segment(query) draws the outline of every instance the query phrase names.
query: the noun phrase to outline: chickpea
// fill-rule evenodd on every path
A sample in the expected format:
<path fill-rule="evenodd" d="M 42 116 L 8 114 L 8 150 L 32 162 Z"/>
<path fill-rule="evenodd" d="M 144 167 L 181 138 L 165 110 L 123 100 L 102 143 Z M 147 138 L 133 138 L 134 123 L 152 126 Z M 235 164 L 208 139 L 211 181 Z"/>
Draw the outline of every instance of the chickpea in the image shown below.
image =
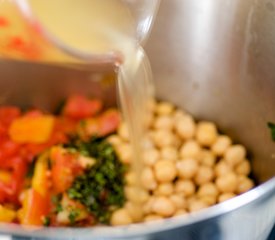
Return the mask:
<path fill-rule="evenodd" d="M 200 196 L 199 200 L 205 203 L 209 206 L 211 206 L 215 204 L 217 200 L 217 197 L 209 195 L 205 195 L 201 197 Z"/>
<path fill-rule="evenodd" d="M 180 209 L 176 211 L 174 215 L 175 217 L 178 216 L 183 216 L 188 214 L 188 212 L 184 209 Z"/>
<path fill-rule="evenodd" d="M 174 206 L 178 209 L 182 209 L 182 210 L 186 208 L 187 207 L 187 203 L 185 198 L 183 194 L 174 194 L 170 196 L 170 200 L 173 202 Z"/>
<path fill-rule="evenodd" d="M 217 197 L 219 193 L 219 192 L 215 184 L 211 182 L 207 182 L 209 183 L 206 183 L 200 186 L 198 190 L 198 193 L 197 193 L 199 197 L 208 196 L 212 196 Z"/>
<path fill-rule="evenodd" d="M 180 156 L 183 158 L 190 158 L 199 159 L 201 155 L 201 149 L 199 145 L 196 141 L 192 140 L 188 140 L 190 141 L 185 142 L 181 148 L 180 149 Z"/>
<path fill-rule="evenodd" d="M 176 141 L 175 136 L 171 131 L 165 130 L 156 130 L 153 135 L 153 140 L 156 146 L 160 148 L 168 146 L 173 146 L 175 142 Z"/>
<path fill-rule="evenodd" d="M 172 114 L 174 110 L 174 106 L 171 103 L 167 102 L 161 102 L 157 104 L 155 110 L 155 112 L 159 115 L 168 115 Z"/>
<path fill-rule="evenodd" d="M 161 183 L 163 184 L 159 184 L 157 188 L 154 192 L 155 195 L 160 196 L 170 196 L 174 191 L 174 185 L 171 183 Z"/>
<path fill-rule="evenodd" d="M 114 212 L 113 213 L 111 217 L 111 219 L 110 221 L 112 226 L 127 225 L 133 223 L 133 219 L 131 217 L 129 213 L 126 209 L 122 208 L 120 209 L 119 209 Z"/>
<path fill-rule="evenodd" d="M 197 185 L 201 185 L 206 183 L 212 181 L 214 177 L 214 172 L 212 168 L 205 166 L 200 166 L 196 174 L 194 179 Z"/>
<path fill-rule="evenodd" d="M 168 146 L 163 148 L 160 150 L 160 157 L 165 160 L 167 160 L 176 161 L 178 158 L 178 152 L 176 148 L 172 146 Z"/>
<path fill-rule="evenodd" d="M 128 185 L 136 185 L 138 180 L 135 172 L 131 171 L 130 171 L 126 173 L 125 176 L 125 180 Z"/>
<path fill-rule="evenodd" d="M 191 179 L 197 173 L 199 166 L 197 161 L 191 158 L 186 158 L 186 159 L 178 161 L 176 165 L 178 172 L 179 177 L 186 179 Z"/>
<path fill-rule="evenodd" d="M 195 187 L 195 183 L 194 185 L 193 181 L 189 180 L 178 180 L 175 184 L 175 191 L 176 193 L 180 193 L 184 194 L 185 198 L 186 197 L 192 196 L 195 192 L 196 188 Z"/>
<path fill-rule="evenodd" d="M 236 174 L 232 172 L 230 172 L 222 176 L 217 178 L 216 181 L 217 188 L 218 188 L 220 192 L 225 193 L 231 193 L 235 191 L 238 183 Z"/>
<path fill-rule="evenodd" d="M 144 220 L 145 222 L 149 222 L 158 220 L 162 220 L 164 218 L 162 216 L 154 214 L 153 214 L 146 216 Z"/>
<path fill-rule="evenodd" d="M 234 145 L 230 147 L 229 147 L 225 153 L 225 160 L 230 166 L 234 167 L 244 160 L 246 155 L 246 149 L 241 145 Z"/>
<path fill-rule="evenodd" d="M 157 188 L 157 184 L 154 174 L 153 170 L 149 167 L 145 167 L 147 168 L 144 168 L 141 174 L 141 176 L 140 178 L 142 186 L 147 190 L 155 190 Z"/>
<path fill-rule="evenodd" d="M 155 164 L 154 168 L 156 179 L 160 182 L 170 182 L 174 180 L 177 174 L 177 172 L 175 164 L 173 162 L 165 160 L 160 160 Z"/>
<path fill-rule="evenodd" d="M 230 199 L 236 196 L 234 193 L 224 193 L 220 195 L 218 199 L 219 204 L 220 203 Z"/>
<path fill-rule="evenodd" d="M 185 116 L 188 115 L 182 110 L 178 109 L 174 111 L 173 117 L 175 122 L 176 122 L 181 119 Z"/>
<path fill-rule="evenodd" d="M 182 143 L 182 141 L 179 137 L 179 136 L 175 134 L 174 137 L 173 147 L 177 148 L 177 149 L 181 147 Z"/>
<path fill-rule="evenodd" d="M 128 200 L 134 203 L 136 203 L 138 204 L 146 202 L 148 200 L 149 196 L 148 192 L 138 187 L 132 186 L 126 186 L 124 189 L 125 195 L 127 199 Z"/>
<path fill-rule="evenodd" d="M 143 213 L 146 214 L 150 214 L 152 212 L 154 201 L 155 201 L 155 197 L 152 196 L 148 198 L 148 199 L 143 206 Z"/>
<path fill-rule="evenodd" d="M 175 124 L 175 128 L 176 132 L 181 138 L 181 139 L 185 140 L 193 138 L 195 134 L 196 130 L 196 125 L 194 119 L 189 115 L 185 115 L 183 116 L 178 118 Z"/>
<path fill-rule="evenodd" d="M 220 135 L 212 146 L 211 148 L 212 152 L 218 156 L 223 156 L 228 148 L 229 148 L 232 143 L 232 141 L 228 136 L 224 135 Z"/>
<path fill-rule="evenodd" d="M 195 201 L 190 201 L 189 205 L 188 206 L 189 211 L 191 212 L 195 212 L 203 209 L 208 207 L 208 205 L 204 202 L 200 200 L 193 200 Z"/>
<path fill-rule="evenodd" d="M 172 117 L 167 115 L 162 115 L 164 116 L 160 116 L 156 118 L 154 124 L 154 128 L 159 129 L 165 129 L 171 131 L 173 128 L 173 119 Z"/>
<path fill-rule="evenodd" d="M 212 152 L 208 150 L 204 150 L 201 152 L 201 156 L 200 160 L 201 164 L 205 166 L 212 167 L 215 165 L 216 159 L 216 158 Z"/>
<path fill-rule="evenodd" d="M 121 162 L 127 164 L 131 163 L 132 155 L 132 148 L 129 143 L 125 143 L 118 146 L 117 150 L 119 158 Z"/>
<path fill-rule="evenodd" d="M 154 213 L 155 213 L 164 217 L 169 217 L 173 215 L 175 213 L 176 209 L 173 203 L 169 198 L 165 197 L 156 197 L 155 201 L 153 203 L 152 209 Z"/>
<path fill-rule="evenodd" d="M 153 139 L 149 139 L 151 138 L 147 136 L 148 137 L 145 137 L 143 141 L 142 146 L 144 150 L 148 150 L 154 148 L 154 144 L 152 140 Z"/>
<path fill-rule="evenodd" d="M 226 174 L 232 171 L 232 170 L 231 166 L 227 164 L 228 163 L 224 161 L 226 160 L 221 159 L 223 160 L 219 160 L 221 161 L 217 163 L 214 169 L 215 173 L 215 176 L 218 177 L 224 176 Z"/>
<path fill-rule="evenodd" d="M 124 122 L 120 124 L 118 128 L 118 134 L 123 140 L 128 141 L 129 141 L 129 131 L 127 126 L 125 122 Z"/>
<path fill-rule="evenodd" d="M 107 140 L 107 141 L 115 147 L 116 147 L 122 144 L 123 142 L 123 140 L 117 135 L 112 135 L 108 137 Z"/>
<path fill-rule="evenodd" d="M 203 122 L 198 123 L 197 127 L 196 138 L 199 143 L 203 146 L 209 147 L 214 144 L 218 136 L 217 128 L 216 127 L 214 123 L 210 122 L 206 122 L 202 121 Z"/>
<path fill-rule="evenodd" d="M 235 168 L 236 173 L 242 175 L 248 175 L 250 173 L 251 169 L 250 162 L 247 160 L 243 160 L 245 161 L 241 161 Z"/>
<path fill-rule="evenodd" d="M 248 191 L 249 190 L 254 187 L 254 182 L 252 180 L 245 176 L 242 175 L 238 177 L 238 185 L 236 191 L 239 194 L 241 194 Z"/>
<path fill-rule="evenodd" d="M 127 202 L 125 205 L 125 208 L 128 212 L 130 216 L 133 221 L 133 222 L 137 222 L 141 221 L 143 217 L 143 213 L 141 207 L 141 205 L 140 204 L 136 204 L 131 202 Z"/>
<path fill-rule="evenodd" d="M 150 148 L 152 149 L 145 150 L 144 154 L 143 155 L 143 161 L 145 165 L 149 166 L 153 166 L 157 161 L 160 157 L 160 154 L 158 150 L 154 148 Z"/>

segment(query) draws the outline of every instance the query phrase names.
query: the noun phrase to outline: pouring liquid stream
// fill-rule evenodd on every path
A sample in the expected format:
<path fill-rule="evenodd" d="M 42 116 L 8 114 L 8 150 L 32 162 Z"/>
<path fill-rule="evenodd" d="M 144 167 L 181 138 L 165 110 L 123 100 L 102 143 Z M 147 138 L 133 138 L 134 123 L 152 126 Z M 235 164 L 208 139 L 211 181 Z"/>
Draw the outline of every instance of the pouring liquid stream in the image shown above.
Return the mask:
<path fill-rule="evenodd" d="M 62 43 L 65 50 L 69 49 L 77 51 L 79 55 L 87 56 L 90 53 L 100 55 L 110 53 L 115 56 L 118 76 L 117 86 L 120 105 L 125 120 L 129 130 L 130 139 L 132 146 L 132 161 L 131 166 L 134 172 L 139 176 L 142 169 L 142 141 L 146 127 L 146 119 L 148 116 L 148 103 L 153 96 L 153 88 L 150 64 L 142 48 L 138 44 L 136 38 L 136 24 L 132 15 L 128 8 L 119 0 L 77 0 L 60 0 L 56 1 L 36 0 L 29 0 L 32 12 L 42 26 L 47 31 L 43 33 L 53 38 L 56 43 Z M 137 183 L 137 191 L 142 189 Z M 60 14 L 60 9 L 63 9 L 62 14 Z"/>

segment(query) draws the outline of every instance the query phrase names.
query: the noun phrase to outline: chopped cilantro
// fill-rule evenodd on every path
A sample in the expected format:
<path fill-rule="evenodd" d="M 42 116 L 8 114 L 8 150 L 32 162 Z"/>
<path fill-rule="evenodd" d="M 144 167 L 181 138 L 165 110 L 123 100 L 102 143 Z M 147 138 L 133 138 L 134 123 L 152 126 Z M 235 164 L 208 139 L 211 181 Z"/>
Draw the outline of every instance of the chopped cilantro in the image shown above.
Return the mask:
<path fill-rule="evenodd" d="M 32 178 L 34 174 L 35 162 L 36 164 L 36 159 L 33 159 L 29 166 L 28 165 L 28 169 L 26 175 L 27 178 Z"/>
<path fill-rule="evenodd" d="M 61 201 L 62 195 L 60 194 L 56 195 L 55 195 L 51 197 L 51 200 L 55 207 L 54 212 L 57 213 L 61 212 L 63 209 L 61 203 Z"/>
<path fill-rule="evenodd" d="M 44 216 L 42 221 L 44 226 L 49 226 L 50 224 L 50 217 L 48 216 Z"/>
<path fill-rule="evenodd" d="M 96 163 L 92 166 L 86 169 L 85 173 L 77 177 L 74 181 L 71 187 L 67 190 L 69 198 L 77 200 L 87 207 L 87 208 L 97 219 L 101 223 L 109 223 L 110 216 L 112 211 L 122 206 L 125 202 L 124 189 L 124 181 L 123 177 L 125 172 L 125 167 L 119 160 L 112 146 L 107 141 L 102 138 L 93 137 L 88 141 L 82 141 L 78 139 L 74 139 L 64 147 L 68 147 L 76 149 L 83 153 L 83 152 L 96 160 Z"/>
<path fill-rule="evenodd" d="M 69 218 L 71 226 L 72 225 L 74 225 L 76 221 L 76 219 L 79 215 L 80 213 L 78 209 L 72 209 L 69 214 L 68 218 Z"/>
<path fill-rule="evenodd" d="M 270 128 L 271 132 L 271 136 L 273 141 L 275 141 L 275 124 L 270 122 L 268 122 L 268 127 Z"/>

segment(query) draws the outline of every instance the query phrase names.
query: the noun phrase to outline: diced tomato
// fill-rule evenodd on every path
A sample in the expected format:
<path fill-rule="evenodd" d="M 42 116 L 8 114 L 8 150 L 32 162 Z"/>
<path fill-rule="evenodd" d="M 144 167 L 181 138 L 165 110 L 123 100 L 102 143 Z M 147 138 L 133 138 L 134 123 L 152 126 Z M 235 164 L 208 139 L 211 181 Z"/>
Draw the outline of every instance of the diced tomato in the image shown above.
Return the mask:
<path fill-rule="evenodd" d="M 13 51 L 15 51 L 23 56 L 24 58 L 29 59 L 38 59 L 40 58 L 42 54 L 41 50 L 36 42 L 31 39 L 25 39 L 20 36 L 11 36 L 6 46 L 7 49 Z"/>
<path fill-rule="evenodd" d="M 5 169 L 9 169 L 10 170 L 12 175 L 11 176 L 10 182 L 8 182 L 0 181 L 0 202 L 2 203 L 7 200 L 12 201 L 10 202 L 17 203 L 18 201 L 18 195 L 19 193 L 22 189 L 26 172 L 27 172 L 27 165 L 24 159 L 20 157 L 17 156 L 6 160 L 5 165 Z"/>
<path fill-rule="evenodd" d="M 31 117 L 38 117 L 43 116 L 43 112 L 41 110 L 35 109 L 31 109 L 33 110 L 28 110 L 30 111 L 26 112 L 24 116 Z"/>
<path fill-rule="evenodd" d="M 102 109 L 102 102 L 98 100 L 91 100 L 83 96 L 79 95 L 74 95 L 68 98 L 67 103 L 66 103 L 63 110 L 63 114 L 68 117 L 75 119 L 81 119 L 94 116 L 96 114 Z"/>
<path fill-rule="evenodd" d="M 104 112 L 100 118 L 99 119 L 99 135 L 102 136 L 109 134 L 113 132 L 118 128 L 120 121 L 120 116 L 118 112 L 119 111 L 113 110 L 109 110 L 105 112 Z"/>
<path fill-rule="evenodd" d="M 0 148 L 1 151 L 3 151 L 5 157 L 10 157 L 17 154 L 19 151 L 21 146 L 17 143 L 14 142 L 9 139 L 3 143 Z"/>
<path fill-rule="evenodd" d="M 83 169 L 82 168 L 79 164 L 77 160 L 76 156 L 77 155 L 66 152 L 63 148 L 59 147 L 53 147 L 51 150 L 50 158 L 52 162 L 52 176 L 53 188 L 55 193 L 61 193 L 67 190 L 71 185 L 75 177 L 81 173 Z"/>
<path fill-rule="evenodd" d="M 117 129 L 120 122 L 120 116 L 117 110 L 109 110 L 105 112 L 100 116 L 95 118 L 90 118 L 83 120 L 85 122 L 80 122 L 78 126 L 78 132 L 84 139 L 87 137 L 95 135 L 100 136 L 105 136 L 113 132 Z"/>
<path fill-rule="evenodd" d="M 20 116 L 21 114 L 21 112 L 19 108 L 15 107 L 10 107 L 6 106 L 4 107 L 0 107 L 0 122 L 5 126 L 9 126 L 13 120 L 14 120 Z"/>
<path fill-rule="evenodd" d="M 34 225 L 39 226 L 43 225 L 43 216 L 45 216 L 49 213 L 50 209 L 50 195 L 42 196 L 40 193 L 33 189 L 30 189 L 25 192 L 25 194 L 23 202 L 23 206 L 21 210 L 20 209 L 18 214 L 20 221 L 21 224 L 30 225 Z"/>
<path fill-rule="evenodd" d="M 0 16 L 0 27 L 5 27 L 9 25 L 9 22 L 7 18 L 2 16 Z"/>
<path fill-rule="evenodd" d="M 49 213 L 50 209 L 49 181 L 47 173 L 48 169 L 48 157 L 50 153 L 46 152 L 40 155 L 35 164 L 34 173 L 31 184 L 31 189 L 25 191 L 23 198 L 23 205 L 21 210 L 19 214 L 20 222 L 23 224 L 32 225 L 36 225 L 40 226 L 43 222 L 43 217 Z"/>

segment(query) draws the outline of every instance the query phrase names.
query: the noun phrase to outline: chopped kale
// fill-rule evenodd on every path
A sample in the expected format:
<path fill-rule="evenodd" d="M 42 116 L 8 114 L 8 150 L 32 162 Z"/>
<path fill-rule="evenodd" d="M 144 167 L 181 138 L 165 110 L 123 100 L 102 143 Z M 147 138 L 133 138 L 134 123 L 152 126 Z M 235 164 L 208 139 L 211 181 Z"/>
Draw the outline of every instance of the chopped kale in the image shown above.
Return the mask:
<path fill-rule="evenodd" d="M 74 181 L 72 185 L 68 190 L 68 196 L 72 199 L 77 200 L 87 207 L 87 208 L 97 219 L 101 223 L 108 223 L 113 210 L 122 206 L 125 202 L 124 189 L 124 181 L 123 177 L 125 172 L 125 167 L 119 160 L 112 146 L 107 141 L 102 138 L 93 137 L 88 141 L 85 142 L 75 138 L 68 144 L 63 147 L 68 148 L 72 148 L 77 150 L 86 155 L 94 158 L 96 162 L 93 166 L 88 168 L 83 175 L 78 176 Z"/>
<path fill-rule="evenodd" d="M 270 122 L 268 122 L 268 127 L 270 128 L 272 140 L 275 141 L 275 124 Z"/>

